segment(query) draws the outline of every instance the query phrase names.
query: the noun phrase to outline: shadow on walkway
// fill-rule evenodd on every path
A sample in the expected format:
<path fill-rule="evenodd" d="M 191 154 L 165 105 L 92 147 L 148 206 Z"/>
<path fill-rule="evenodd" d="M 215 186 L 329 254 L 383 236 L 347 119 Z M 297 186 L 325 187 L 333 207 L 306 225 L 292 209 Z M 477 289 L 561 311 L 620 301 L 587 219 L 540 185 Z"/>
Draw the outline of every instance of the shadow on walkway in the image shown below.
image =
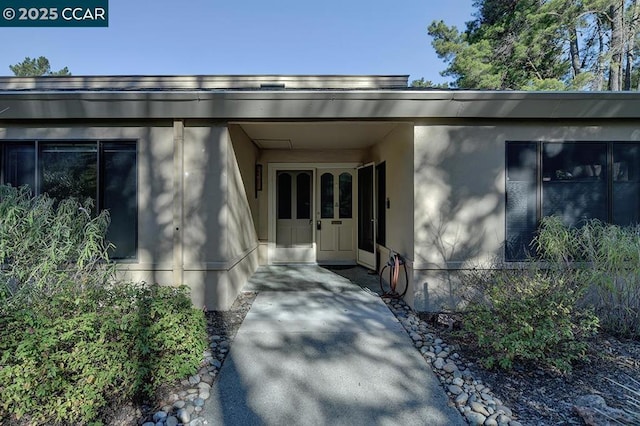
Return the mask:
<path fill-rule="evenodd" d="M 363 290 L 349 279 L 317 266 L 291 267 L 260 267 L 244 290 L 260 292 L 237 334 L 202 414 L 209 424 L 220 425 L 459 425 L 466 424 L 458 412 L 448 405 L 448 398 L 427 363 L 415 349 L 402 327 L 378 296 Z"/>

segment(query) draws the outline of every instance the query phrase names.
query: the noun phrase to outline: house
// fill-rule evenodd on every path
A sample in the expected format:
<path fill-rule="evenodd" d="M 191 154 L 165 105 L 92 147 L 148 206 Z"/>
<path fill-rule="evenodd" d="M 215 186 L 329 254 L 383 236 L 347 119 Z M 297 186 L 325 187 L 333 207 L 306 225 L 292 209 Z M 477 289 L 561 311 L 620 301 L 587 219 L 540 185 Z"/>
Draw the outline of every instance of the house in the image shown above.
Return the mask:
<path fill-rule="evenodd" d="M 113 254 L 122 270 L 134 279 L 191 286 L 194 304 L 212 309 L 228 308 L 248 278 L 263 264 L 361 264 L 374 269 L 385 263 L 391 249 L 406 258 L 410 274 L 407 301 L 417 310 L 438 310 L 456 301 L 456 279 L 462 269 L 487 266 L 495 259 L 515 262 L 523 260 L 541 215 L 560 214 L 569 225 L 592 217 L 623 224 L 638 222 L 640 209 L 640 95 L 635 92 L 512 92 L 424 90 L 407 88 L 407 76 L 261 76 L 156 76 L 0 78 L 0 146 L 2 183 L 29 184 L 37 192 L 94 197 L 99 209 L 110 209 L 113 219 L 109 237 L 118 246 Z"/>

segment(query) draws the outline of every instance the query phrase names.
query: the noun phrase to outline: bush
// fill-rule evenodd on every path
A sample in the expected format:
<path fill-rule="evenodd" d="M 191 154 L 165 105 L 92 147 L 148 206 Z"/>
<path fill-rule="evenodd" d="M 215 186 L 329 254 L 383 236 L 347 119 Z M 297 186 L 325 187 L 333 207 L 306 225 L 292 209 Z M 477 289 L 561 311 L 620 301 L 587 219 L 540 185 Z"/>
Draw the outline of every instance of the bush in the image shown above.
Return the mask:
<path fill-rule="evenodd" d="M 584 298 L 581 302 L 582 306 L 592 307 L 600 319 L 603 330 L 618 336 L 636 338 L 640 338 L 640 226 L 623 227 L 604 223 L 597 220 L 586 221 L 580 228 L 566 228 L 558 217 L 543 218 L 540 231 L 535 243 L 542 260 L 547 261 L 553 269 L 565 271 L 574 275 L 574 279 L 585 283 L 588 287 Z"/>
<path fill-rule="evenodd" d="M 99 418 L 101 411 L 109 405 L 151 396 L 160 384 L 178 380 L 196 372 L 206 345 L 205 313 L 192 307 L 185 288 L 172 288 L 121 283 L 110 288 L 86 290 L 79 299 L 72 299 L 63 293 L 51 296 L 52 309 L 45 311 L 28 308 L 0 317 L 0 418 L 20 420 L 27 416 L 29 424 L 59 423 L 68 424 L 84 424 Z"/>
<path fill-rule="evenodd" d="M 497 366 L 508 370 L 517 362 L 534 362 L 539 365 L 552 367 L 565 372 L 570 371 L 572 362 L 583 358 L 586 353 L 586 339 L 597 330 L 598 320 L 590 311 L 576 309 L 576 303 L 581 295 L 581 289 L 569 277 L 556 273 L 533 268 L 528 270 L 495 269 L 474 276 L 471 284 L 482 297 L 471 301 L 464 323 L 464 331 L 472 336 L 476 341 L 485 366 L 489 368 Z"/>
<path fill-rule="evenodd" d="M 39 305 L 40 309 L 47 309 L 47 304 L 39 301 L 62 291 L 76 294 L 86 288 L 100 286 L 111 279 L 114 269 L 113 264 L 109 263 L 108 250 L 112 247 L 104 240 L 109 222 L 108 212 L 104 211 L 96 216 L 92 216 L 93 203 L 90 199 L 80 202 L 74 199 L 68 199 L 57 202 L 44 194 L 33 198 L 28 187 L 17 188 L 0 185 L 0 262 L 4 266 L 0 271 L 0 310 L 8 311 L 29 305 Z"/>
<path fill-rule="evenodd" d="M 147 395 L 151 395 L 160 384 L 174 381 L 195 373 L 198 366 L 202 359 L 203 352 L 206 348 L 207 337 L 206 332 L 206 321 L 203 311 L 192 308 L 191 302 L 187 295 L 186 287 L 175 288 L 169 287 L 153 286 L 145 289 L 144 294 L 147 301 L 141 308 L 141 327 L 139 328 L 138 351 L 143 358 L 142 369 L 143 375 L 142 392 Z"/>
<path fill-rule="evenodd" d="M 0 260 L 3 264 L 0 274 L 0 419 L 11 423 L 38 424 L 86 424 L 98 419 L 103 409 L 109 405 L 152 396 L 160 384 L 177 380 L 196 372 L 206 345 L 205 313 L 192 308 L 186 289 L 114 282 L 115 265 L 108 260 L 109 244 L 104 240 L 109 218 L 106 212 L 92 217 L 90 199 L 83 203 L 68 199 L 58 203 L 46 196 L 31 197 L 28 189 L 0 186 Z"/>

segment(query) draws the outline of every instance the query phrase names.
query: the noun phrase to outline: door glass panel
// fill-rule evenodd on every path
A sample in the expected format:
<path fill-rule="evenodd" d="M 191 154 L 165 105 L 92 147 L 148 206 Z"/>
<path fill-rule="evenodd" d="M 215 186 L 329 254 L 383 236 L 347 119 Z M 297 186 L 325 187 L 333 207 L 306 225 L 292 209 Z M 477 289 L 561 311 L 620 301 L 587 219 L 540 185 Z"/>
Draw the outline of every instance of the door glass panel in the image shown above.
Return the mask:
<path fill-rule="evenodd" d="M 290 173 L 278 173 L 277 180 L 277 219 L 291 219 L 291 215 L 292 207 L 291 203 L 292 189 L 292 179 Z"/>
<path fill-rule="evenodd" d="M 358 248 L 365 251 L 372 253 L 374 252 L 374 231 L 373 224 L 374 215 L 373 194 L 373 181 L 374 177 L 373 170 L 373 166 L 369 166 L 358 169 L 358 176 Z"/>
<path fill-rule="evenodd" d="M 377 243 L 384 246 L 386 243 L 386 164 L 384 162 L 376 166 L 376 177 L 377 199 L 377 230 L 376 235 Z"/>
<path fill-rule="evenodd" d="M 346 172 L 339 175 L 339 218 L 352 218 L 352 208 L 353 204 L 352 195 L 353 190 L 352 179 L 353 179 L 351 174 Z"/>
<path fill-rule="evenodd" d="M 334 218 L 334 209 L 333 205 L 334 201 L 334 190 L 333 183 L 334 179 L 333 174 L 329 173 L 324 173 L 321 177 L 321 186 L 320 190 L 321 196 L 321 218 Z"/>
<path fill-rule="evenodd" d="M 95 201 L 97 197 L 97 144 L 47 144 L 41 146 L 39 164 L 41 168 L 41 184 L 42 192 L 46 192 L 51 197 L 59 200 L 69 197 L 74 197 L 81 201 L 90 198 Z"/>
<path fill-rule="evenodd" d="M 297 219 L 311 219 L 311 175 L 307 173 L 299 173 L 296 178 L 296 207 Z"/>

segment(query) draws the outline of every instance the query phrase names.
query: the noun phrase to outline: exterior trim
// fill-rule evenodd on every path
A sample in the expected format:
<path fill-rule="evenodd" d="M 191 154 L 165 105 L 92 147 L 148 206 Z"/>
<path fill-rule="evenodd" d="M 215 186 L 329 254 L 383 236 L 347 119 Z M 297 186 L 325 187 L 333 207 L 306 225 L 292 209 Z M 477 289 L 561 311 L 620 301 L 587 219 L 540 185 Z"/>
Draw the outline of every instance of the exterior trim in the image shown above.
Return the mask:
<path fill-rule="evenodd" d="M 249 256 L 259 248 L 257 242 L 255 245 L 249 248 L 242 253 L 226 261 L 212 262 L 201 262 L 185 263 L 183 267 L 184 271 L 229 271 Z"/>
<path fill-rule="evenodd" d="M 294 90 L 157 91 L 6 91 L 0 91 L 0 122 L 7 120 L 151 120 L 156 119 L 269 120 L 382 119 L 386 120 L 413 119 L 569 119 L 587 120 L 608 119 L 640 119 L 640 94 L 636 92 L 494 92 L 468 91 L 360 90 Z"/>
<path fill-rule="evenodd" d="M 238 89 L 271 89 L 275 88 L 294 89 L 388 89 L 407 88 L 409 75 L 158 75 L 154 76 L 126 75 L 124 76 L 52 76 L 36 78 L 30 77 L 0 77 L 0 90 L 166 90 L 215 90 Z"/>

